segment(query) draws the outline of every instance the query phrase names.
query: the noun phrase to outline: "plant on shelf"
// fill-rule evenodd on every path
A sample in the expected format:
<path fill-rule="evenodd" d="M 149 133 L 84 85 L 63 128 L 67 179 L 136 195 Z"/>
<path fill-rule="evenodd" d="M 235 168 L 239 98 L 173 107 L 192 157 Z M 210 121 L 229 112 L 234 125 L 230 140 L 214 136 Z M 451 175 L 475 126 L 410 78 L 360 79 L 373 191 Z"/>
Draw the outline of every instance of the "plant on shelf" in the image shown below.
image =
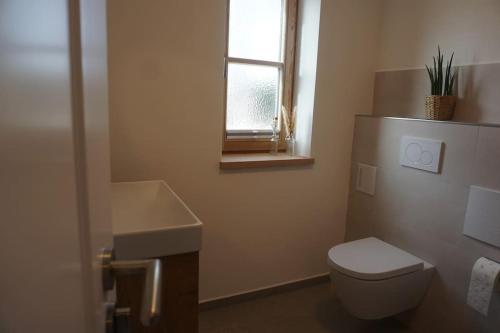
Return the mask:
<path fill-rule="evenodd" d="M 436 120 L 450 120 L 452 119 L 456 103 L 456 98 L 453 94 L 457 73 L 456 69 L 452 65 L 454 56 L 454 52 L 448 61 L 445 70 L 444 67 L 444 54 L 442 54 L 439 45 L 438 47 L 438 56 L 433 58 L 433 67 L 426 66 L 431 85 L 431 96 L 426 96 L 425 105 L 425 113 L 427 119 Z"/>

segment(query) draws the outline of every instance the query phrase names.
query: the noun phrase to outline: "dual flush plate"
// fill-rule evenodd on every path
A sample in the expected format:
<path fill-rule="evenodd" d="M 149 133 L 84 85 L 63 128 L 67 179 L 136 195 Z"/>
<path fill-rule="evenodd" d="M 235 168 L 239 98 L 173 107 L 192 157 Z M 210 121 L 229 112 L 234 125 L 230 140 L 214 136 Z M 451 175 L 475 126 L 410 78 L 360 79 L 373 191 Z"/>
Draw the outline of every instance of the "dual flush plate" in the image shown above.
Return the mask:
<path fill-rule="evenodd" d="M 443 141 L 405 136 L 401 138 L 400 153 L 400 165 L 435 173 L 439 173 L 440 168 L 441 154 L 443 145 Z"/>

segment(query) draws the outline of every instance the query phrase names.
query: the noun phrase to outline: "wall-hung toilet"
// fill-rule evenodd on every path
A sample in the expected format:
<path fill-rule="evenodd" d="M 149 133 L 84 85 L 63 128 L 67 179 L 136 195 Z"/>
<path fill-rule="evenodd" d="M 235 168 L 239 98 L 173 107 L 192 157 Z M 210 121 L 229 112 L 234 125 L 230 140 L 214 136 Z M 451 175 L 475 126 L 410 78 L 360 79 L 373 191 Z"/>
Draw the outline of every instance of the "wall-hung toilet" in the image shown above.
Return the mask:
<path fill-rule="evenodd" d="M 356 317 L 363 319 L 378 319 L 391 316 L 416 307 L 423 297 L 430 283 L 434 269 L 432 265 L 398 248 L 371 236 L 370 238 L 344 243 L 330 249 L 328 253 L 328 261 L 331 268 L 331 278 L 335 292 L 346 310 Z"/>

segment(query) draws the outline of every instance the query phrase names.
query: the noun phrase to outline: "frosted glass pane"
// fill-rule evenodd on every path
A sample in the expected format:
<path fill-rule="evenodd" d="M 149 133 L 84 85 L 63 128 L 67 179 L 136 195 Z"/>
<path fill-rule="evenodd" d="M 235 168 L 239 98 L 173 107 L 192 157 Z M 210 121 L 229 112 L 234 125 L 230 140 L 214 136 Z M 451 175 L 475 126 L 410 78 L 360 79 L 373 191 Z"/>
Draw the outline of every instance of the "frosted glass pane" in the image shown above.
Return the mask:
<path fill-rule="evenodd" d="M 272 122 L 277 112 L 277 108 L 279 100 L 279 69 L 274 67 L 229 63 L 228 68 L 227 99 L 226 126 L 226 130 L 256 130 L 271 129 Z"/>
<path fill-rule="evenodd" d="M 229 56 L 243 58 L 281 62 L 282 18 L 284 0 L 230 0 L 229 33 Z"/>

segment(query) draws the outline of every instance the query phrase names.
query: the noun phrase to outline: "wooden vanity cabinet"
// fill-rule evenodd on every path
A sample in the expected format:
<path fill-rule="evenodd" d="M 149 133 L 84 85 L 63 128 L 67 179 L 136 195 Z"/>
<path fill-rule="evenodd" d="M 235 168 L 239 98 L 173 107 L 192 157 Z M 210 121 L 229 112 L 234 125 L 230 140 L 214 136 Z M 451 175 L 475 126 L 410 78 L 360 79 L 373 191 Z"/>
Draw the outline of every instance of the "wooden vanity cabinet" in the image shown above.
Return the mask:
<path fill-rule="evenodd" d="M 162 294 L 161 315 L 160 320 L 150 327 L 143 327 L 140 321 L 140 312 L 144 279 L 144 275 L 120 276 L 117 279 L 117 307 L 128 307 L 131 309 L 130 324 L 130 333 L 198 333 L 198 292 L 199 270 L 199 257 L 198 252 L 188 253 L 168 256 L 159 258 L 162 264 Z"/>

